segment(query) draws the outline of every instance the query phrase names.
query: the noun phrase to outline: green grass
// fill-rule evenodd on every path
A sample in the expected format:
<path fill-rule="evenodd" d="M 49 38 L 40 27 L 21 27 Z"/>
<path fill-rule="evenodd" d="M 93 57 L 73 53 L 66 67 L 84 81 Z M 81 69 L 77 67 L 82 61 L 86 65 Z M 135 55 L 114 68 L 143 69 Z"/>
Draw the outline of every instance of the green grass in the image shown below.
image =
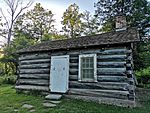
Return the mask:
<path fill-rule="evenodd" d="M 21 107 L 25 103 L 33 105 L 35 110 L 36 110 L 35 113 L 150 113 L 150 92 L 144 92 L 146 91 L 140 92 L 140 96 L 139 96 L 141 100 L 140 99 L 141 105 L 143 107 L 131 108 L 125 108 L 113 106 L 105 105 L 101 104 L 97 104 L 93 102 L 84 102 L 79 100 L 67 99 L 62 99 L 62 102 L 59 104 L 54 108 L 44 108 L 42 105 L 43 100 L 44 102 L 44 98 L 37 96 L 21 94 L 17 94 L 15 90 L 12 86 L 8 85 L 1 85 L 0 88 L 0 113 L 29 113 L 29 110 L 26 109 Z M 14 109 L 17 109 L 18 111 L 19 112 L 15 112 Z"/>

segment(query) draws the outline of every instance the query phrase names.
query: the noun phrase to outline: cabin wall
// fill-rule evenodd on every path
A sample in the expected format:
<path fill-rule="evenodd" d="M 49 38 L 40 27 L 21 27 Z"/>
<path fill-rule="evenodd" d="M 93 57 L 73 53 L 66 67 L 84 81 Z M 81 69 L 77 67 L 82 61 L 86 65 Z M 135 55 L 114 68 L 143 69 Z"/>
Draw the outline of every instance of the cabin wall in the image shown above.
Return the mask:
<path fill-rule="evenodd" d="M 50 60 L 51 54 L 49 52 L 45 52 L 43 53 L 32 53 L 24 54 L 20 55 L 19 59 L 18 74 L 18 79 L 16 84 L 16 88 L 18 89 L 27 90 L 34 90 L 45 91 L 49 91 L 49 86 L 50 70 Z"/>
<path fill-rule="evenodd" d="M 111 47 L 107 47 L 101 48 L 102 47 L 91 49 L 93 48 L 88 48 L 77 50 L 72 50 L 56 52 L 52 53 L 53 56 L 62 55 L 68 55 L 70 56 L 70 60 L 69 77 L 69 87 L 70 91 L 69 92 L 70 94 L 88 96 L 92 96 L 90 95 L 97 96 L 114 98 L 131 100 L 135 100 L 135 91 L 134 93 L 135 87 L 134 79 L 133 64 L 132 53 L 132 49 L 130 45 L 126 45 L 128 46 Z M 97 56 L 97 82 L 89 83 L 91 82 L 82 82 L 78 81 L 79 69 L 79 55 L 81 55 L 82 54 L 96 54 Z"/>
<path fill-rule="evenodd" d="M 29 89 L 36 90 L 49 91 L 50 68 L 50 60 L 51 56 L 69 55 L 70 57 L 69 63 L 70 67 L 69 72 L 69 92 L 70 94 L 87 96 L 90 95 L 96 96 L 113 98 L 131 100 L 135 100 L 135 95 L 134 88 L 135 90 L 134 75 L 133 68 L 132 49 L 130 45 L 125 45 L 127 46 L 109 47 L 87 48 L 75 50 L 57 51 L 49 52 L 24 54 L 20 55 L 19 62 L 19 77 L 18 79 L 16 88 L 19 89 Z M 79 55 L 81 55 L 82 54 L 96 54 L 97 56 L 97 82 L 89 83 L 91 82 L 79 82 L 78 79 Z"/>

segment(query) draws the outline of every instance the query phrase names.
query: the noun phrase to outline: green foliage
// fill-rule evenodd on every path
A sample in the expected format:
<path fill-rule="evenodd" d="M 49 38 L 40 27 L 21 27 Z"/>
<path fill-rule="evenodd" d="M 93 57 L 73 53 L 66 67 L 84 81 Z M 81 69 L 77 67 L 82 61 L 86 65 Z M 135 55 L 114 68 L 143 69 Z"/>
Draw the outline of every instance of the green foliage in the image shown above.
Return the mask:
<path fill-rule="evenodd" d="M 18 55 L 15 53 L 19 50 L 23 48 L 28 47 L 35 44 L 35 40 L 28 38 L 26 37 L 29 37 L 24 34 L 20 32 L 19 32 L 17 33 L 16 34 L 13 40 L 9 46 L 5 46 L 3 49 L 5 53 L 3 57 L 0 60 L 1 61 L 0 66 L 1 66 L 0 69 L 3 70 L 2 74 L 5 75 L 12 75 L 16 74 L 16 70 Z"/>
<path fill-rule="evenodd" d="M 89 11 L 85 11 L 83 14 L 82 19 L 82 26 L 81 24 L 82 30 L 82 34 L 85 35 L 90 35 L 94 34 L 99 33 L 100 29 L 100 27 L 99 23 L 98 18 L 95 17 L 91 15 Z"/>
<path fill-rule="evenodd" d="M 144 83 L 145 84 L 146 82 L 147 84 L 150 79 L 150 67 L 147 67 L 147 68 L 139 70 L 140 71 L 136 71 L 136 75 L 139 82 L 140 83 Z"/>
<path fill-rule="evenodd" d="M 63 28 L 62 28 L 66 34 L 67 34 L 69 38 L 75 38 L 76 36 L 80 36 L 81 32 L 81 19 L 82 15 L 83 14 L 79 13 L 79 6 L 76 5 L 78 4 L 73 3 L 75 4 L 72 4 L 68 7 L 64 13 L 62 19 L 63 17 L 63 21 L 62 22 Z"/>
<path fill-rule="evenodd" d="M 107 30 L 104 32 L 106 32 L 111 29 L 112 31 L 115 27 L 114 24 L 113 24 L 115 20 L 114 17 L 119 14 L 126 14 L 127 18 L 128 27 L 129 26 L 134 27 L 138 27 L 139 31 L 140 29 L 140 35 L 142 36 L 147 34 L 150 29 L 149 27 L 150 15 L 150 5 L 147 0 L 134 0 L 130 1 L 126 0 L 99 0 L 96 4 L 95 2 L 95 7 L 97 8 L 96 12 L 96 16 L 99 17 L 104 28 L 103 29 L 103 30 Z"/>
<path fill-rule="evenodd" d="M 0 79 L 0 85 L 3 84 L 10 84 L 14 85 L 16 81 L 16 76 L 12 75 L 4 75 L 2 76 L 1 74 Z"/>
<path fill-rule="evenodd" d="M 66 35 L 62 35 L 57 33 L 53 33 L 51 34 L 47 34 L 43 37 L 42 41 L 55 40 L 59 40 L 66 39 L 68 37 Z"/>
<path fill-rule="evenodd" d="M 20 16 L 17 20 L 15 25 L 15 29 L 18 31 L 24 32 L 23 33 L 28 35 L 29 37 L 38 41 L 39 41 L 43 40 L 44 36 L 50 33 L 53 33 L 55 31 L 53 23 L 56 21 L 53 18 L 54 15 L 53 15 L 52 11 L 43 8 L 40 3 L 36 3 L 36 6 L 35 4 L 34 9 L 32 9 L 29 11 Z"/>

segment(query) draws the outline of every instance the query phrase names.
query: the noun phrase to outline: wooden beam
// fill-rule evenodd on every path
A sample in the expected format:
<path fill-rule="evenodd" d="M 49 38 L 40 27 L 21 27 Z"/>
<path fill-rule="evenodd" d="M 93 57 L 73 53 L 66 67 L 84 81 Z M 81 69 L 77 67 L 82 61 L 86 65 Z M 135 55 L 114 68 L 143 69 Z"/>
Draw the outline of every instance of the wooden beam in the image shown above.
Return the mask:
<path fill-rule="evenodd" d="M 125 67 L 126 62 L 97 62 L 97 66 L 100 67 L 105 67 L 109 68 L 112 67 L 110 68 L 119 67 Z"/>
<path fill-rule="evenodd" d="M 33 54 L 21 55 L 19 58 L 20 61 L 24 60 L 28 60 L 41 59 L 50 59 L 51 57 L 52 56 L 47 53 L 45 53 L 35 54 L 37 53 Z"/>
<path fill-rule="evenodd" d="M 46 69 L 20 69 L 20 74 L 49 74 L 50 73 L 50 69 L 48 68 Z"/>
<path fill-rule="evenodd" d="M 99 74 L 103 74 L 101 75 L 106 74 L 120 74 L 121 75 L 125 73 L 126 72 L 126 68 L 97 68 L 97 73 Z"/>
<path fill-rule="evenodd" d="M 20 61 L 20 65 L 25 64 L 35 64 L 46 63 L 50 63 L 50 59 L 41 59 L 39 60 L 30 60 Z"/>
<path fill-rule="evenodd" d="M 21 84 L 32 85 L 41 85 L 48 86 L 49 84 L 49 80 L 39 79 L 19 79 L 19 83 Z"/>
<path fill-rule="evenodd" d="M 99 82 L 126 82 L 127 81 L 127 77 L 123 76 L 98 76 L 97 79 Z"/>
<path fill-rule="evenodd" d="M 50 63 L 43 63 L 41 64 L 35 64 L 21 65 L 18 67 L 21 69 L 31 69 L 44 68 L 50 68 Z"/>
<path fill-rule="evenodd" d="M 45 91 L 49 91 L 49 87 L 47 86 L 41 86 L 27 85 L 18 85 L 20 86 L 15 86 L 16 89 L 23 90 L 32 90 Z"/>
<path fill-rule="evenodd" d="M 20 74 L 19 77 L 22 78 L 35 79 L 47 79 L 47 81 L 50 77 L 50 74 Z"/>
<path fill-rule="evenodd" d="M 109 59 L 119 59 L 124 60 L 128 57 L 125 55 L 100 55 L 96 57 L 100 60 Z"/>
<path fill-rule="evenodd" d="M 78 75 L 69 75 L 69 80 L 72 81 L 77 81 L 78 79 Z"/>
<path fill-rule="evenodd" d="M 69 94 L 73 94 L 77 95 L 86 96 L 101 97 L 118 98 L 116 99 L 128 99 L 129 92 L 128 91 L 124 91 L 112 90 L 104 90 L 90 89 L 82 89 L 70 88 L 69 93 Z"/>
<path fill-rule="evenodd" d="M 112 90 L 120 90 L 127 91 L 128 89 L 129 84 L 124 82 L 102 82 L 90 83 L 82 82 L 74 81 L 70 81 L 69 84 L 69 88 L 73 88 L 86 89 L 103 89 L 107 90 L 105 89 Z"/>

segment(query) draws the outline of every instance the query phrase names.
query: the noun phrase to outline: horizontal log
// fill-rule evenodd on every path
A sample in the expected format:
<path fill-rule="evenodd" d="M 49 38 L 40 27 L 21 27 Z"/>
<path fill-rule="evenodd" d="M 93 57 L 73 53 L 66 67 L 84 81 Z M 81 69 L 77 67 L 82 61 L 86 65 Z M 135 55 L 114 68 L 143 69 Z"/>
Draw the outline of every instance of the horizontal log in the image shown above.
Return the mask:
<path fill-rule="evenodd" d="M 49 84 L 49 80 L 39 79 L 19 79 L 19 83 L 21 84 L 32 85 L 41 85 L 48 86 Z"/>
<path fill-rule="evenodd" d="M 126 82 L 127 81 L 127 77 L 125 76 L 98 76 L 97 79 L 99 82 Z"/>
<path fill-rule="evenodd" d="M 94 102 L 101 103 L 108 105 L 113 105 L 123 107 L 129 108 L 128 107 L 132 108 L 136 107 L 136 104 L 134 100 L 122 99 L 110 98 L 102 97 L 98 97 L 86 96 L 76 95 L 70 94 L 72 95 L 63 95 L 66 97 L 72 99 L 82 100 L 88 102 L 86 101 L 90 102 Z"/>
<path fill-rule="evenodd" d="M 107 49 L 106 47 L 106 50 L 96 49 L 85 50 L 81 50 L 80 53 L 84 54 L 88 54 L 93 53 L 91 54 L 95 53 L 94 54 L 96 53 L 106 55 L 107 54 L 111 55 L 109 54 L 124 54 L 133 52 L 130 50 L 126 50 L 128 49 L 121 47 L 123 48 L 111 48 Z"/>
<path fill-rule="evenodd" d="M 69 84 L 69 88 L 73 88 L 86 89 L 100 89 L 115 90 L 120 90 L 127 91 L 128 89 L 129 84 L 124 82 L 104 82 L 90 83 L 85 83 L 84 81 L 84 83 L 76 81 L 70 81 Z"/>
<path fill-rule="evenodd" d="M 88 96 L 101 97 L 103 97 L 116 98 L 121 99 L 128 99 L 129 92 L 128 91 L 124 91 L 112 90 L 104 90 L 90 89 L 82 89 L 70 88 L 69 93 L 70 94 L 72 94 L 84 96 Z"/>
<path fill-rule="evenodd" d="M 124 60 L 128 57 L 125 55 L 100 55 L 96 57 L 100 60 L 109 59 L 119 59 Z"/>
<path fill-rule="evenodd" d="M 20 74 L 49 74 L 50 73 L 50 69 L 46 68 L 48 69 L 20 69 Z"/>
<path fill-rule="evenodd" d="M 70 57 L 70 60 L 78 60 L 80 58 L 78 57 Z"/>
<path fill-rule="evenodd" d="M 30 60 L 20 61 L 21 66 L 23 64 L 37 64 L 46 63 L 50 63 L 50 59 L 42 59 L 38 60 Z"/>
<path fill-rule="evenodd" d="M 133 67 L 132 64 L 126 64 L 126 67 Z"/>
<path fill-rule="evenodd" d="M 51 57 L 48 53 L 44 53 L 36 54 L 37 53 L 33 54 L 21 55 L 19 58 L 20 62 L 22 60 L 26 60 L 39 59 L 50 59 Z"/>
<path fill-rule="evenodd" d="M 127 56 L 127 60 L 129 61 L 133 61 L 133 60 L 132 56 Z"/>
<path fill-rule="evenodd" d="M 72 81 L 77 81 L 78 79 L 78 75 L 69 75 L 69 80 Z"/>
<path fill-rule="evenodd" d="M 35 69 L 39 68 L 37 69 L 42 68 L 50 68 L 50 63 L 44 63 L 40 64 L 34 64 L 24 65 L 20 65 L 19 68 L 22 69 Z"/>
<path fill-rule="evenodd" d="M 32 79 L 30 78 L 35 79 L 49 79 L 50 75 L 51 74 L 20 74 L 19 77 L 21 78 L 25 78 Z"/>
<path fill-rule="evenodd" d="M 78 72 L 78 69 L 76 68 L 70 68 L 69 71 L 70 73 L 74 73 Z"/>
<path fill-rule="evenodd" d="M 68 64 L 72 67 L 77 67 L 78 65 L 78 63 L 70 63 Z"/>
<path fill-rule="evenodd" d="M 108 67 L 106 68 L 113 67 L 111 68 L 118 67 L 125 67 L 126 62 L 97 62 L 97 66 L 100 67 Z"/>
<path fill-rule="evenodd" d="M 49 87 L 47 86 L 41 86 L 27 85 L 18 85 L 20 86 L 15 86 L 16 89 L 23 90 L 32 90 L 45 91 L 49 91 Z"/>
<path fill-rule="evenodd" d="M 131 50 L 123 49 L 111 49 L 109 50 L 105 50 L 101 52 L 99 52 L 103 55 L 117 54 L 125 54 L 133 52 Z"/>
<path fill-rule="evenodd" d="M 100 74 L 120 74 L 120 75 L 125 73 L 126 72 L 126 68 L 97 68 L 97 73 Z"/>

